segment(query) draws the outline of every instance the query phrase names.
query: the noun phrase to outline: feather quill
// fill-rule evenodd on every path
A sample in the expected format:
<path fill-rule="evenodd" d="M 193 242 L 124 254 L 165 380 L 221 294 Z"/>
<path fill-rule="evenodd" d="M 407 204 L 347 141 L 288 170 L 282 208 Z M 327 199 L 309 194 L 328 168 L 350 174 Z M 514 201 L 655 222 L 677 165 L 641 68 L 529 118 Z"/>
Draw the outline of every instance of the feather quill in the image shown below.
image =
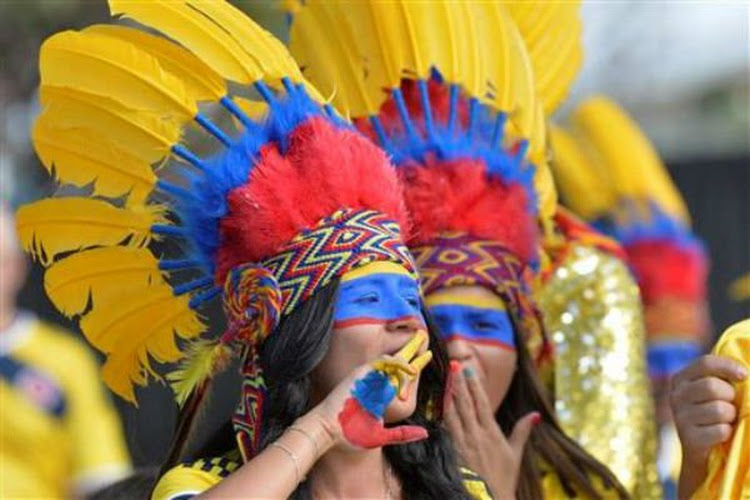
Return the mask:
<path fill-rule="evenodd" d="M 66 316 L 70 317 L 83 313 L 91 299 L 92 307 L 112 306 L 114 302 L 118 302 L 140 292 L 151 284 L 162 279 L 162 273 L 158 267 L 158 261 L 148 249 L 118 246 L 97 248 L 76 253 L 60 260 L 48 268 L 44 276 L 44 284 L 46 293 L 58 310 Z"/>
<path fill-rule="evenodd" d="M 164 38 L 146 33 L 137 29 L 119 25 L 100 24 L 87 27 L 84 32 L 120 39 L 130 43 L 147 52 L 156 59 L 163 68 L 180 79 L 183 83 L 188 94 L 198 101 L 218 100 L 227 94 L 226 83 L 222 77 L 196 56 L 182 47 Z"/>
<path fill-rule="evenodd" d="M 133 111 L 108 98 L 67 88 L 43 85 L 40 89 L 40 99 L 46 120 L 57 128 L 68 129 L 86 129 L 93 141 L 100 137 L 117 145 L 126 145 L 130 154 L 149 164 L 160 162 L 169 154 L 171 147 L 179 141 L 181 131 L 178 123 L 162 119 L 153 113 Z"/>
<path fill-rule="evenodd" d="M 175 342 L 175 334 L 185 339 L 192 339 L 201 334 L 204 327 L 196 312 L 190 309 L 188 296 L 174 296 L 171 287 L 165 283 L 155 283 L 120 305 L 114 314 L 111 308 L 93 308 L 80 322 L 81 329 L 89 342 L 108 356 L 103 371 L 104 381 L 119 395 L 131 402 L 135 399 L 132 384 L 145 385 L 150 375 L 161 379 L 151 365 L 152 360 L 161 363 L 175 362 L 183 357 Z"/>
<path fill-rule="evenodd" d="M 70 198 L 47 198 L 22 207 L 17 212 L 17 229 L 22 246 L 45 266 L 49 265 L 58 254 L 96 246 L 111 246 L 123 244 L 134 247 L 142 247 L 148 244 L 152 238 L 151 226 L 155 224 L 166 224 L 164 207 L 156 205 L 123 209 L 97 199 L 72 197 Z"/>
<path fill-rule="evenodd" d="M 90 129 L 79 128 L 75 129 L 54 127 L 48 114 L 43 114 L 34 125 L 32 136 L 34 147 L 43 165 L 60 181 L 80 187 L 93 183 L 93 194 L 113 198 L 128 194 L 128 204 L 142 204 L 154 188 L 156 177 L 148 163 L 112 143 L 109 139 L 99 136 Z"/>
<path fill-rule="evenodd" d="M 82 32 L 66 31 L 47 38 L 40 50 L 40 71 L 42 84 L 66 87 L 94 94 L 105 95 L 133 109 L 156 112 L 184 123 L 191 121 L 198 112 L 197 103 L 188 93 L 181 80 L 162 68 L 157 59 L 133 44 L 117 38 L 99 35 L 94 32 Z"/>

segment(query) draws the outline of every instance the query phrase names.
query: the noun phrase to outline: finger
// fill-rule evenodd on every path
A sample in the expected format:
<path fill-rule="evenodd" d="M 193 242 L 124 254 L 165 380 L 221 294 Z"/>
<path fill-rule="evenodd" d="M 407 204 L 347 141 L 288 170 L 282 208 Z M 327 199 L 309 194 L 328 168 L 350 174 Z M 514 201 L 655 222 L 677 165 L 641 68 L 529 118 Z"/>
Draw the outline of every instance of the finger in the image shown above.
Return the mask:
<path fill-rule="evenodd" d="M 736 409 L 733 404 L 723 401 L 712 401 L 710 402 L 694 405 L 692 405 L 677 418 L 685 425 L 707 426 L 726 423 L 728 424 L 734 421 L 736 417 Z"/>
<path fill-rule="evenodd" d="M 530 436 L 532 429 L 541 422 L 541 414 L 538 412 L 533 412 L 526 415 L 517 421 L 508 439 L 508 442 L 516 457 L 520 457 Z"/>
<path fill-rule="evenodd" d="M 724 380 L 716 377 L 709 377 L 696 380 L 688 384 L 684 384 L 685 390 L 684 394 L 691 403 L 700 403 L 717 400 L 730 402 L 734 400 L 736 391 L 732 385 Z"/>
<path fill-rule="evenodd" d="M 418 426 L 407 425 L 384 429 L 383 437 L 384 439 L 383 445 L 398 444 L 402 444 L 426 439 L 428 436 L 427 430 L 422 427 Z"/>
<path fill-rule="evenodd" d="M 432 351 L 429 350 L 420 355 L 410 363 L 411 367 L 415 370 L 417 374 L 422 371 L 432 359 L 433 355 Z"/>
<path fill-rule="evenodd" d="M 410 364 L 403 359 L 391 356 L 385 356 L 382 358 L 377 360 L 372 363 L 373 368 L 389 375 L 395 375 L 401 371 L 410 374 L 415 374 L 414 370 Z"/>
<path fill-rule="evenodd" d="M 673 377 L 673 387 L 681 383 L 707 377 L 718 377 L 730 381 L 741 381 L 745 379 L 748 374 L 746 369 L 739 363 L 729 358 L 712 355 L 706 355 L 699 358 Z"/>
<path fill-rule="evenodd" d="M 454 380 L 456 373 L 460 371 L 461 367 L 459 361 L 451 360 L 449 364 L 449 370 L 446 377 L 446 385 L 444 390 L 443 401 L 443 412 L 447 412 L 452 405 L 453 399 L 454 384 Z"/>
<path fill-rule="evenodd" d="M 707 426 L 696 426 L 687 432 L 687 437 L 683 443 L 683 448 L 688 449 L 695 448 L 708 449 L 714 446 L 725 442 L 731 437 L 732 431 L 732 426 L 726 423 Z"/>
<path fill-rule="evenodd" d="M 466 379 L 467 375 L 473 376 L 473 370 L 469 367 L 465 367 L 462 371 L 457 373 L 454 380 L 454 406 L 458 414 L 465 433 L 474 434 L 478 430 L 479 426 L 473 401 L 468 389 Z"/>
<path fill-rule="evenodd" d="M 494 410 L 491 406 L 484 388 L 479 380 L 475 375 L 471 377 L 466 377 L 466 383 L 475 407 L 479 424 L 486 428 L 493 428 L 497 426 L 494 416 Z"/>
<path fill-rule="evenodd" d="M 452 408 L 446 410 L 444 417 L 444 421 L 447 429 L 452 439 L 458 444 L 463 443 L 464 439 L 463 433 L 463 429 L 461 425 L 460 419 L 454 406 L 450 407 Z"/>
<path fill-rule="evenodd" d="M 423 330 L 418 330 L 402 349 L 397 352 L 395 356 L 408 362 L 412 360 L 412 359 L 422 346 L 423 344 L 428 338 L 427 332 Z"/>

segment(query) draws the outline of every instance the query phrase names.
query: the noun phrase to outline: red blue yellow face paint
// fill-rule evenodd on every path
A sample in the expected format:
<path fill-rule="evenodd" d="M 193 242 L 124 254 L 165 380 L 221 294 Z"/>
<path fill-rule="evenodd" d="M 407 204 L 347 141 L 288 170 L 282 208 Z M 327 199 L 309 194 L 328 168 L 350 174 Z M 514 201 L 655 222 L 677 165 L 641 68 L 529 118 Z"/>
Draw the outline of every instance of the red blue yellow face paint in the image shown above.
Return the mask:
<path fill-rule="evenodd" d="M 417 318 L 421 323 L 425 323 L 421 313 L 421 302 L 419 286 L 416 280 L 400 265 L 388 262 L 375 262 L 349 272 L 342 277 L 338 293 L 334 316 L 334 329 L 366 324 L 384 324 L 390 322 Z"/>
<path fill-rule="evenodd" d="M 479 344 L 492 345 L 511 350 L 516 350 L 513 324 L 502 300 L 498 296 L 488 297 L 481 297 L 455 292 L 448 290 L 426 297 L 426 305 L 446 342 L 457 339 Z"/>

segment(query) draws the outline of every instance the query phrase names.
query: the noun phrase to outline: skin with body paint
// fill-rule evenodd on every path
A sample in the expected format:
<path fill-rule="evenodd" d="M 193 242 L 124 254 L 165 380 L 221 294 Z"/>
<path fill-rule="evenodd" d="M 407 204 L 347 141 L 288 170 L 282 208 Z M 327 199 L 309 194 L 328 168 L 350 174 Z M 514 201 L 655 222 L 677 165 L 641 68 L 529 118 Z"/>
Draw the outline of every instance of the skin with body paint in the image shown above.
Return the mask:
<path fill-rule="evenodd" d="M 498 296 L 484 287 L 476 286 L 457 286 L 444 288 L 426 297 L 426 304 L 446 341 L 450 358 L 460 363 L 462 368 L 470 368 L 480 382 L 486 393 L 491 406 L 497 409 L 507 393 L 516 369 L 517 356 L 514 339 L 513 327 L 503 302 Z"/>
<path fill-rule="evenodd" d="M 381 497 L 393 488 L 392 494 L 400 498 L 401 486 L 387 466 L 382 447 L 426 439 L 428 430 L 414 425 L 384 425 L 404 420 L 415 411 L 420 372 L 433 358 L 421 313 L 418 283 L 404 268 L 395 264 L 378 262 L 366 265 L 342 277 L 334 313 L 334 327 L 326 354 L 311 375 L 313 409 L 295 421 L 296 432 L 288 430 L 276 440 L 277 446 L 269 446 L 226 479 L 203 494 L 200 498 L 288 498 L 297 487 L 300 479 L 307 476 L 315 497 Z"/>
<path fill-rule="evenodd" d="M 370 409 L 370 415 L 385 422 L 397 422 L 410 416 L 415 411 L 420 371 L 431 357 L 423 318 L 418 283 L 401 266 L 386 262 L 376 262 L 349 273 L 342 278 L 335 308 L 334 329 L 327 354 L 312 374 L 313 396 L 329 394 L 355 367 L 377 360 L 372 366 L 380 368 L 356 380 L 351 399 L 345 403 L 349 412 L 356 406 L 361 410 Z M 409 362 L 417 368 L 414 373 L 410 373 Z"/>
<path fill-rule="evenodd" d="M 533 412 L 517 420 L 509 437 L 504 435 L 494 416 L 506 396 L 515 374 L 518 357 L 515 344 L 514 328 L 503 301 L 492 291 L 480 286 L 456 286 L 444 288 L 426 297 L 425 302 L 446 341 L 451 363 L 450 397 L 445 413 L 445 423 L 464 464 L 485 478 L 497 498 L 515 498 L 524 448 L 533 426 L 540 422 L 540 413 Z"/>

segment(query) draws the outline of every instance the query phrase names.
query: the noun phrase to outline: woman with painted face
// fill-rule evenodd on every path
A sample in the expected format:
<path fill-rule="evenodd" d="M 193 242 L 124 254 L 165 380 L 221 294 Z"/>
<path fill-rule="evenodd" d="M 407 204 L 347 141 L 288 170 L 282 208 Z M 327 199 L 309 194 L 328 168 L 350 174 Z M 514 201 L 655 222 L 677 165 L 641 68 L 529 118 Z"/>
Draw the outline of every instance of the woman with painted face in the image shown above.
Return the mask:
<path fill-rule="evenodd" d="M 533 270 L 538 245 L 533 180 L 534 170 L 527 157 L 529 142 L 512 138 L 507 130 L 539 139 L 535 118 L 540 116 L 525 51 L 518 32 L 499 3 L 402 4 L 398 13 L 389 11 L 389 6 L 331 2 L 310 2 L 296 12 L 291 28 L 290 46 L 318 87 L 335 89 L 334 102 L 353 118 L 359 129 L 387 151 L 398 165 L 408 209 L 414 223 L 414 234 L 407 241 L 416 258 L 427 306 L 440 327 L 452 359 L 453 386 L 445 420 L 464 464 L 481 469 L 498 498 L 530 498 L 576 496 L 599 498 L 608 494 L 628 496 L 612 474 L 561 431 L 536 373 L 550 356 L 538 314 L 530 298 L 525 275 Z M 406 12 L 410 17 L 410 31 L 388 30 L 381 21 Z M 350 49 L 336 64 L 326 66 L 321 47 Z M 360 106 L 357 95 L 375 96 Z M 497 64 L 496 55 L 503 53 L 505 64 Z M 389 91 L 389 98 L 383 103 L 383 88 Z"/>
<path fill-rule="evenodd" d="M 52 300 L 63 313 L 82 316 L 80 326 L 91 343 L 107 355 L 103 378 L 118 395 L 134 403 L 136 386 L 161 377 L 153 363 L 180 363 L 167 377 L 183 407 L 171 452 L 152 495 L 155 499 L 330 497 L 411 498 L 488 498 L 486 486 L 475 474 L 459 469 L 441 422 L 448 361 L 424 314 L 415 266 L 404 242 L 410 227 L 396 174 L 384 153 L 336 115 L 308 83 L 281 44 L 227 3 L 110 1 L 111 14 L 125 16 L 166 36 L 162 37 L 124 26 L 101 26 L 53 35 L 40 50 L 43 111 L 35 126 L 36 147 L 46 164 L 53 164 L 62 183 L 90 186 L 92 196 L 49 198 L 28 206 L 18 215 L 24 246 L 51 267 L 44 277 Z M 184 452 L 197 413 L 212 410 L 206 393 L 214 375 L 239 358 L 243 377 L 239 406 L 221 434 L 207 444 L 212 452 L 187 461 Z M 228 326 L 220 336 L 204 335 L 200 315 L 211 299 L 220 297 Z M 202 157 L 180 139 L 189 125 L 216 140 L 217 152 Z M 182 255 L 157 258 L 148 243 L 161 238 L 179 247 Z M 208 99 L 216 105 L 210 110 L 234 119 L 237 130 L 231 133 L 197 104 Z M 248 94 L 263 98 L 266 117 L 255 121 L 245 112 Z M 159 179 L 149 165 L 182 160 L 160 171 Z"/>

